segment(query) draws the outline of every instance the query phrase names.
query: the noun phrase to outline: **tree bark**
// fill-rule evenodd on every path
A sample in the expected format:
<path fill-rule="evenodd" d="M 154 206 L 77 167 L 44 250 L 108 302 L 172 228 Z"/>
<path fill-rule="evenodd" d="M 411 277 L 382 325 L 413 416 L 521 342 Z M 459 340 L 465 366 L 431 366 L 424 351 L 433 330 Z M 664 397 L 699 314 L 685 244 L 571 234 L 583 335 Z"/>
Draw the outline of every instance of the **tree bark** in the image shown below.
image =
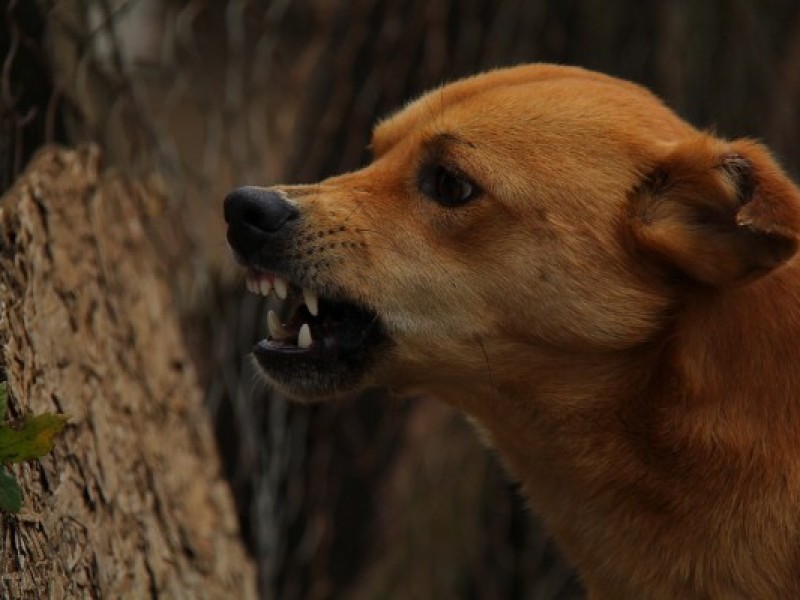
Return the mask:
<path fill-rule="evenodd" d="M 24 175 L 0 202 L 0 287 L 2 359 L 10 393 L 9 412 L 13 419 L 27 412 L 69 412 L 72 420 L 48 457 L 13 468 L 25 494 L 23 512 L 4 516 L 0 545 L 0 598 L 255 598 L 255 571 L 241 544 L 233 502 L 221 475 L 213 438 L 188 349 L 180 333 L 170 279 L 169 243 L 159 249 L 157 231 L 170 217 L 168 204 L 153 182 L 132 181 L 100 167 L 99 150 L 89 147 L 76 151 L 48 148 L 38 154 Z"/>

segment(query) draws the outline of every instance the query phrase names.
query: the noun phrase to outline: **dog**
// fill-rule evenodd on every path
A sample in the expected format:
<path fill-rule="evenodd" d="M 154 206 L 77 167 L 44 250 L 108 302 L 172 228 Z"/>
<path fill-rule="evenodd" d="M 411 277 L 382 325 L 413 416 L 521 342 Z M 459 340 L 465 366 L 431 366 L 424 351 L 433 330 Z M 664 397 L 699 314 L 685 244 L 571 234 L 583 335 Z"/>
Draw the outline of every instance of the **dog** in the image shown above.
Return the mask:
<path fill-rule="evenodd" d="M 284 303 L 267 317 L 270 336 L 256 345 L 253 355 L 267 379 L 286 394 L 301 399 L 333 398 L 374 386 L 435 396 L 467 414 L 497 451 L 583 580 L 591 599 L 800 598 L 800 264 L 795 257 L 800 229 L 800 192 L 762 145 L 750 140 L 727 141 L 692 127 L 641 86 L 580 68 L 537 64 L 491 71 L 444 86 L 417 99 L 375 128 L 371 146 L 375 159 L 365 168 L 311 185 L 237 188 L 223 202 L 228 241 L 254 293 L 275 294 Z"/>

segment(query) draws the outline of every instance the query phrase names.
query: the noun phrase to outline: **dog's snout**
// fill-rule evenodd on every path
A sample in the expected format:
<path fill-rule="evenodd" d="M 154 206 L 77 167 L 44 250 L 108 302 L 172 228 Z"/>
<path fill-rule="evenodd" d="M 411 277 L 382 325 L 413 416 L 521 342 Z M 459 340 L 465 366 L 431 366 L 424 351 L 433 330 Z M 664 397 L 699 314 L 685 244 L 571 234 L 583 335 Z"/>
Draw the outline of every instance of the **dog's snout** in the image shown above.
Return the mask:
<path fill-rule="evenodd" d="M 267 189 L 247 186 L 238 188 L 229 193 L 224 202 L 224 217 L 229 227 L 228 239 L 232 247 L 241 254 L 247 256 L 262 248 L 271 236 L 283 228 L 288 222 L 299 217 L 299 211 L 278 192 Z"/>

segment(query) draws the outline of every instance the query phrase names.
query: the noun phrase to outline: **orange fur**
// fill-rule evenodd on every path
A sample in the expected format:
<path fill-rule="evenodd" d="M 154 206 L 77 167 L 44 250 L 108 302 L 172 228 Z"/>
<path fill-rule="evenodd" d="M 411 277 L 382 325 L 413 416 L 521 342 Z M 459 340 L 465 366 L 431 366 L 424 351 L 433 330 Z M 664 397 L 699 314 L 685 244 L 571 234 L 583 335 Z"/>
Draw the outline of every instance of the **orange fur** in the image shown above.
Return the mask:
<path fill-rule="evenodd" d="M 483 429 L 583 577 L 593 599 L 800 598 L 800 265 L 794 257 L 800 225 L 800 194 L 763 147 L 752 141 L 726 141 L 695 130 L 639 86 L 576 68 L 534 65 L 490 72 L 434 90 L 378 126 L 373 137 L 374 161 L 363 169 L 313 185 L 278 188 L 299 208 L 308 237 L 298 247 L 299 260 L 314 265 L 314 281 L 323 288 L 330 283 L 377 311 L 395 345 L 364 382 L 433 394 L 467 413 Z M 419 191 L 416 176 L 424 161 L 443 161 L 469 176 L 484 192 L 462 207 L 442 207 Z M 320 243 L 315 230 L 331 233 Z"/>

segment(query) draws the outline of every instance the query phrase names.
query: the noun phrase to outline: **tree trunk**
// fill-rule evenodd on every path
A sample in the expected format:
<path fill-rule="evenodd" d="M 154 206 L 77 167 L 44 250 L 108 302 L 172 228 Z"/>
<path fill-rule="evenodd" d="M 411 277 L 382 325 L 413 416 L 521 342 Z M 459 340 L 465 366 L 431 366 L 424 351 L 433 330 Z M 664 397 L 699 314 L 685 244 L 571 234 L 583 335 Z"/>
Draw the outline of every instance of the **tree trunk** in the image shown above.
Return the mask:
<path fill-rule="evenodd" d="M 189 355 L 180 332 L 169 281 L 169 254 L 155 242 L 161 221 L 169 220 L 168 205 L 153 182 L 135 182 L 100 168 L 97 148 L 89 147 L 75 152 L 50 148 L 43 150 L 0 203 L 0 287 L 2 360 L 8 382 L 10 416 L 15 419 L 27 411 L 69 412 L 72 420 L 48 457 L 13 468 L 25 494 L 23 512 L 4 516 L 0 548 L 0 598 L 255 598 L 255 571 L 241 544 L 232 498 L 221 476 L 211 429 Z"/>

